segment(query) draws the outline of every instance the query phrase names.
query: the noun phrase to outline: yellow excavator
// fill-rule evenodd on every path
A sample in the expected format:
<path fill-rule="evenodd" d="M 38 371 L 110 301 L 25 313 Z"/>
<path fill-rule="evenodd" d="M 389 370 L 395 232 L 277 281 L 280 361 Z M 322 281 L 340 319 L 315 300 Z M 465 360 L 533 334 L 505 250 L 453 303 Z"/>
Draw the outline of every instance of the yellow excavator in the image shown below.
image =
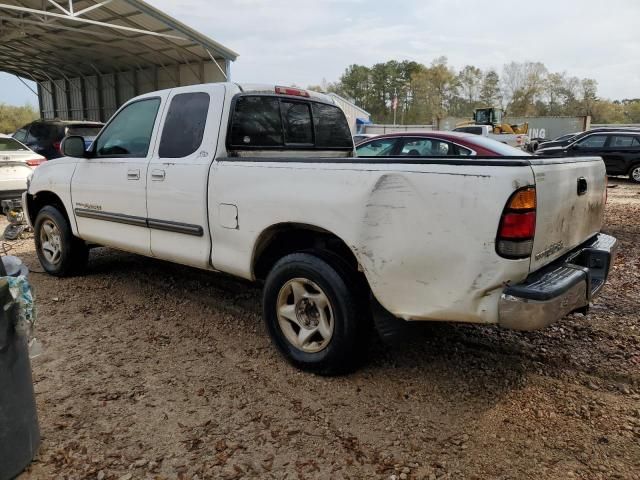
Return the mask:
<path fill-rule="evenodd" d="M 488 125 L 493 127 L 493 134 L 522 134 L 527 135 L 529 124 L 525 123 L 517 125 L 513 125 L 503 122 L 503 109 L 491 107 L 492 108 L 482 108 L 474 110 L 473 120 L 456 125 L 456 127 L 460 127 L 472 125 Z"/>

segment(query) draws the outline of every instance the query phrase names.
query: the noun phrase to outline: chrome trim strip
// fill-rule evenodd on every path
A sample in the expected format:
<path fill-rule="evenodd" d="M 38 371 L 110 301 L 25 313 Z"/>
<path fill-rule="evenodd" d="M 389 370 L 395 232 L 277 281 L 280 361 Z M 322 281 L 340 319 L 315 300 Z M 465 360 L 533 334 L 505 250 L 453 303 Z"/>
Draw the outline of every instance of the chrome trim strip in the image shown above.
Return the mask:
<path fill-rule="evenodd" d="M 75 214 L 79 217 L 100 220 L 137 226 L 143 227 L 147 227 L 147 219 L 143 217 L 132 216 L 123 214 L 119 214 L 106 212 L 79 208 L 74 209 Z"/>
<path fill-rule="evenodd" d="M 154 219 L 148 219 L 148 227 L 154 229 L 178 233 L 195 236 L 203 236 L 204 232 L 201 226 L 169 221 Z"/>
<path fill-rule="evenodd" d="M 142 217 L 78 208 L 73 210 L 78 217 L 93 219 L 142 227 L 183 234 L 202 237 L 204 233 L 202 226 L 156 219 L 151 219 Z"/>

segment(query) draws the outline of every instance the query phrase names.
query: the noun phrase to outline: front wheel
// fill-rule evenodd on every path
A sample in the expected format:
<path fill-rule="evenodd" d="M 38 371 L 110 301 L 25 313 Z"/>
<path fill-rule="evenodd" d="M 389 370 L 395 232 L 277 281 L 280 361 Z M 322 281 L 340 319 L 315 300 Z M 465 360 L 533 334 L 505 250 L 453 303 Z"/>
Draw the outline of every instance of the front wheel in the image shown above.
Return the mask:
<path fill-rule="evenodd" d="M 629 177 L 633 182 L 640 183 L 640 164 L 632 167 L 629 173 Z"/>
<path fill-rule="evenodd" d="M 273 268 L 266 279 L 263 298 L 264 319 L 271 338 L 282 354 L 293 364 L 303 370 L 325 375 L 339 374 L 351 370 L 357 363 L 361 345 L 365 340 L 366 305 L 360 297 L 358 289 L 349 270 L 340 260 L 329 255 L 323 256 L 306 253 L 295 253 L 282 258 Z"/>
<path fill-rule="evenodd" d="M 47 273 L 60 277 L 70 276 L 81 272 L 86 265 L 88 258 L 88 249 L 84 241 L 74 236 L 68 221 L 65 217 L 56 207 L 46 206 L 38 212 L 34 226 L 34 233 L 37 256 L 42 266 Z"/>

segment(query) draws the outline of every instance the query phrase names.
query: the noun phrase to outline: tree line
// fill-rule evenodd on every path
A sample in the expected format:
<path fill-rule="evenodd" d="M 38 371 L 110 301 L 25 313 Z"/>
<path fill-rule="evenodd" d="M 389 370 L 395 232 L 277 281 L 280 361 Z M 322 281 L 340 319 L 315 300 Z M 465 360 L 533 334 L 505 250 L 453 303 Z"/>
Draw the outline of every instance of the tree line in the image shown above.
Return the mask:
<path fill-rule="evenodd" d="M 4 104 L 0 104 L 0 133 L 12 133 L 21 127 L 31 122 L 39 117 L 38 111 L 30 105 L 20 106 L 13 106 Z"/>
<path fill-rule="evenodd" d="M 591 115 L 593 123 L 640 123 L 640 98 L 612 101 L 598 97 L 598 85 L 594 79 L 570 76 L 563 72 L 551 72 L 540 62 L 512 62 L 504 65 L 500 73 L 494 69 L 483 70 L 469 64 L 458 70 L 449 65 L 446 56 L 435 59 L 429 66 L 413 61 L 391 61 L 376 64 L 371 67 L 354 64 L 348 67 L 337 82 L 307 87 L 312 90 L 334 92 L 353 101 L 357 105 L 370 113 L 376 123 L 392 123 L 394 118 L 393 104 L 397 105 L 395 112 L 397 124 L 430 124 L 436 119 L 450 116 L 471 118 L 474 109 L 493 106 L 502 107 L 509 116 L 570 116 Z"/>

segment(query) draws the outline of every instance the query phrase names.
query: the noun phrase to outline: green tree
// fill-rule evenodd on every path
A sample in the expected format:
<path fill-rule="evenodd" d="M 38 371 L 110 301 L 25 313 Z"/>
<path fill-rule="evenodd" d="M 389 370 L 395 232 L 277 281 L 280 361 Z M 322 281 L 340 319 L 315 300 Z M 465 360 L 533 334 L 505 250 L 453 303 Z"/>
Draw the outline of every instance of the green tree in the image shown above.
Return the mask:
<path fill-rule="evenodd" d="M 490 70 L 485 72 L 483 76 L 479 99 L 482 107 L 498 106 L 502 101 L 500 93 L 500 78 L 497 72 Z"/>
<path fill-rule="evenodd" d="M 481 69 L 467 64 L 457 75 L 457 83 L 459 87 L 459 98 L 457 102 L 457 107 L 455 112 L 449 112 L 462 116 L 467 116 L 471 114 L 475 108 L 479 107 L 484 78 Z"/>
<path fill-rule="evenodd" d="M 501 76 L 493 69 L 484 72 L 472 65 L 467 65 L 457 72 L 449 66 L 445 57 L 435 58 L 428 66 L 415 62 L 393 60 L 368 67 L 354 64 L 348 67 L 337 83 L 328 83 L 324 79 L 320 85 L 308 87 L 313 90 L 335 92 L 349 99 L 372 114 L 373 120 L 378 123 L 389 123 L 393 121 L 393 99 L 398 98 L 397 122 L 401 123 L 424 124 L 449 115 L 470 117 L 473 109 L 478 107 L 499 106 L 505 107 L 510 116 L 531 115 L 591 115 L 593 123 L 610 123 L 615 122 L 640 123 L 640 99 L 613 101 L 599 98 L 597 92 L 598 85 L 594 79 L 570 77 L 565 73 L 549 72 L 543 64 L 538 62 L 511 62 L 504 65 Z"/>
<path fill-rule="evenodd" d="M 595 106 L 598 101 L 597 94 L 597 81 L 593 79 L 582 79 L 580 84 L 581 96 L 581 110 L 583 115 L 593 115 Z"/>
<path fill-rule="evenodd" d="M 446 57 L 440 57 L 432 62 L 431 66 L 421 69 L 413 75 L 411 82 L 414 95 L 414 101 L 418 102 L 419 107 L 418 118 L 424 122 L 431 122 L 436 119 L 445 117 L 448 113 L 456 98 L 459 86 L 457 76 L 454 70 L 448 66 Z"/>

